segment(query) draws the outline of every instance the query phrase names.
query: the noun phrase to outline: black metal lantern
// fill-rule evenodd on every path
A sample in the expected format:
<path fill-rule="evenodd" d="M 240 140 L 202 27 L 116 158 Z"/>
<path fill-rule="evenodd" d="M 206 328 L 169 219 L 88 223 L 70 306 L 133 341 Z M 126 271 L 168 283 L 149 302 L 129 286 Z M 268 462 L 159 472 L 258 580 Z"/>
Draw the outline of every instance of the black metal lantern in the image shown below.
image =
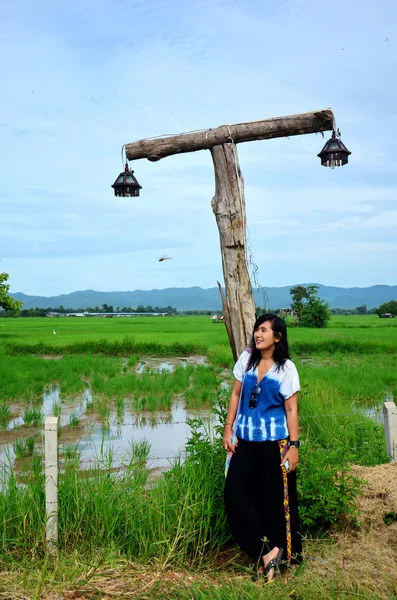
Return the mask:
<path fill-rule="evenodd" d="M 332 136 L 326 143 L 321 151 L 318 155 L 320 157 L 322 166 L 329 167 L 333 169 L 337 166 L 342 166 L 348 163 L 348 157 L 351 153 L 343 143 L 334 130 Z"/>
<path fill-rule="evenodd" d="M 130 197 L 138 197 L 142 187 L 137 180 L 133 174 L 135 172 L 128 169 L 128 164 L 126 161 L 124 172 L 120 173 L 115 182 L 111 187 L 113 187 L 115 196 Z"/>

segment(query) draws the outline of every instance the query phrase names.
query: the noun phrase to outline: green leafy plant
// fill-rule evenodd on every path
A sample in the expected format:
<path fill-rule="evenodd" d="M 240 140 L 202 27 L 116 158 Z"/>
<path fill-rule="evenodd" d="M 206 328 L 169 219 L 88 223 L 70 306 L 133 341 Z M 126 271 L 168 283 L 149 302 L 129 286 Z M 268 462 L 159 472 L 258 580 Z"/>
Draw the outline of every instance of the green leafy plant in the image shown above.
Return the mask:
<path fill-rule="evenodd" d="M 327 303 L 321 300 L 318 296 L 319 287 L 314 285 L 306 287 L 304 286 L 296 286 L 291 288 L 290 291 L 293 301 L 290 307 L 295 311 L 298 318 L 298 326 L 308 327 L 321 328 L 326 326 L 331 317 L 331 313 Z"/>
<path fill-rule="evenodd" d="M 342 521 L 349 520 L 352 524 L 357 524 L 359 515 L 356 503 L 356 496 L 361 493 L 361 481 L 353 475 L 349 466 L 345 463 L 343 453 L 339 450 L 312 449 L 309 445 L 302 445 L 300 453 L 298 484 L 299 510 L 302 532 L 313 532 L 324 531 L 330 527 L 334 527 Z"/>
<path fill-rule="evenodd" d="M 0 307 L 7 311 L 18 313 L 22 306 L 22 302 L 15 300 L 9 295 L 9 291 L 10 285 L 6 283 L 10 276 L 4 272 L 0 274 Z"/>

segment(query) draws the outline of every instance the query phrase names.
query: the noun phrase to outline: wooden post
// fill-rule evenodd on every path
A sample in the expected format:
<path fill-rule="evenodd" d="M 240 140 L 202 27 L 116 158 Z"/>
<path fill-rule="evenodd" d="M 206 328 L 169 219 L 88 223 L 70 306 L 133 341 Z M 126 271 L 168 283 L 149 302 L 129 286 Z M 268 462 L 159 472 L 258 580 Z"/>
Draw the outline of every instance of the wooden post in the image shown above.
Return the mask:
<path fill-rule="evenodd" d="M 45 420 L 45 486 L 46 508 L 46 541 L 47 553 L 52 555 L 57 554 L 58 530 L 58 417 L 47 417 Z"/>
<path fill-rule="evenodd" d="M 247 262 L 246 235 L 246 217 L 244 191 L 244 184 L 238 162 L 236 146 L 232 143 L 228 143 L 212 147 L 211 152 L 214 164 L 215 178 L 215 193 L 211 204 L 217 222 L 220 238 L 223 271 L 226 294 L 223 304 L 226 304 L 227 314 L 224 314 L 231 347 L 235 361 L 248 343 L 251 336 L 255 319 L 255 307 Z"/>
<path fill-rule="evenodd" d="M 383 407 L 384 421 L 386 444 L 386 451 L 390 461 L 397 461 L 397 405 L 393 402 L 384 402 Z"/>

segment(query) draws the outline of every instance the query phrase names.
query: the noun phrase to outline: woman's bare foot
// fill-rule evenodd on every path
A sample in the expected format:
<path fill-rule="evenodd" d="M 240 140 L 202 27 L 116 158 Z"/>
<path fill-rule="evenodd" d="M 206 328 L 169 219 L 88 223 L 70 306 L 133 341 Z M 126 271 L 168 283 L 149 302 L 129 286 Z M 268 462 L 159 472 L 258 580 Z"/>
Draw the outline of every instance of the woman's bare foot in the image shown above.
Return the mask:
<path fill-rule="evenodd" d="M 277 558 L 280 550 L 279 547 L 274 547 L 271 551 L 262 557 L 263 563 L 264 563 L 264 567 L 262 572 L 265 572 L 267 566 L 270 561 Z M 268 573 L 267 576 L 268 581 L 270 581 L 274 578 L 275 574 L 274 568 L 271 568 Z"/>

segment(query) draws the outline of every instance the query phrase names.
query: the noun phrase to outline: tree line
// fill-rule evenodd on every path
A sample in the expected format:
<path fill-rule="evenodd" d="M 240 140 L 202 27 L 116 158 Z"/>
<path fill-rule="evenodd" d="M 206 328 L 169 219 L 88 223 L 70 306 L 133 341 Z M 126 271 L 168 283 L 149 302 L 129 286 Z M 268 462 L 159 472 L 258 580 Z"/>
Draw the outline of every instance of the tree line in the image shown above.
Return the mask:
<path fill-rule="evenodd" d="M 397 301 L 393 300 L 383 303 L 379 307 L 369 310 L 365 304 L 352 309 L 330 309 L 328 303 L 320 299 L 318 295 L 319 287 L 314 285 L 310 286 L 303 286 L 299 285 L 291 288 L 290 293 L 292 299 L 290 308 L 292 325 L 320 328 L 327 326 L 332 314 L 376 314 L 380 316 L 390 313 L 393 317 L 397 316 Z M 61 306 L 57 307 L 22 309 L 22 302 L 14 300 L 9 294 L 8 274 L 3 272 L 0 276 L 0 317 L 44 317 L 50 312 L 62 314 L 79 312 L 96 313 L 164 313 L 171 315 L 205 315 L 218 314 L 222 311 L 198 310 L 179 311 L 174 307 L 169 305 L 165 307 L 140 305 L 136 307 L 118 307 L 114 310 L 114 306 L 104 303 L 101 308 L 97 306 L 86 308 L 72 309 Z M 256 307 L 257 315 L 269 311 Z"/>

